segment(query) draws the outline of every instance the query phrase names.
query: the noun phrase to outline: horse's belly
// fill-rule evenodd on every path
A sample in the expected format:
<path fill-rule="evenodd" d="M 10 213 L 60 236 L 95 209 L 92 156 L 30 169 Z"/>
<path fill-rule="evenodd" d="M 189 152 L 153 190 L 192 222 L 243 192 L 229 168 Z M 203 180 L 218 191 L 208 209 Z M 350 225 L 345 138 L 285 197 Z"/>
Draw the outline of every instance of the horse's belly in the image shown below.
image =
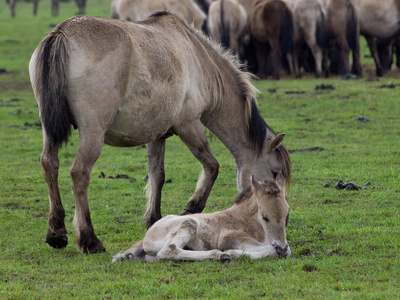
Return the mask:
<path fill-rule="evenodd" d="M 112 146 L 121 147 L 130 147 L 142 145 L 156 140 L 165 137 L 173 135 L 171 128 L 173 125 L 173 121 L 177 116 L 173 113 L 169 111 L 161 110 L 155 107 L 146 109 L 130 109 L 122 106 L 118 111 L 111 125 L 106 132 L 105 137 L 105 143 Z"/>

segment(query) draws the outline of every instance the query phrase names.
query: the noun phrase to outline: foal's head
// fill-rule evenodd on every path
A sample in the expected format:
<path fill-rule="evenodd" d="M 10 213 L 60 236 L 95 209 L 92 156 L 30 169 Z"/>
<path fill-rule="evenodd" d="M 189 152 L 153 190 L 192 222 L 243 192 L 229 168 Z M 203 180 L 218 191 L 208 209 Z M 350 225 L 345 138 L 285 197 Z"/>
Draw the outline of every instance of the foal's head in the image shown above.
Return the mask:
<path fill-rule="evenodd" d="M 288 257 L 291 253 L 290 248 L 286 240 L 286 228 L 289 218 L 289 206 L 286 199 L 285 192 L 285 179 L 280 171 L 279 173 L 274 174 L 275 180 L 267 179 L 262 182 L 259 182 L 252 177 L 252 188 L 258 204 L 258 219 L 266 233 L 266 237 L 274 247 L 279 257 Z"/>

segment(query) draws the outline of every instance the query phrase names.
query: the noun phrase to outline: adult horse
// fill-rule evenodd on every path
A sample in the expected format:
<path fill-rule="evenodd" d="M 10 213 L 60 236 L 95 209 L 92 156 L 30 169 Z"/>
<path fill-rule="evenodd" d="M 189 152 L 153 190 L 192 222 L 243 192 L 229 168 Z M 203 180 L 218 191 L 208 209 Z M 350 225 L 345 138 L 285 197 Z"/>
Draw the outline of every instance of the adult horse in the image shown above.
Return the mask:
<path fill-rule="evenodd" d="M 235 55 L 239 53 L 239 45 L 242 39 L 247 33 L 247 15 L 245 10 L 236 0 L 216 0 L 210 6 L 208 16 L 209 35 L 215 40 L 221 43 L 226 47 L 234 51 Z"/>
<path fill-rule="evenodd" d="M 382 64 L 378 52 L 376 39 L 391 39 L 399 35 L 400 31 L 400 0 L 383 0 L 379 1 L 373 0 L 353 0 L 355 7 L 358 9 L 360 17 L 360 32 L 366 39 L 372 55 L 374 59 L 376 67 L 376 76 L 382 76 L 387 70 Z"/>
<path fill-rule="evenodd" d="M 59 164 L 58 151 L 63 142 L 68 140 L 72 125 L 79 130 L 79 149 L 70 170 L 76 206 L 74 221 L 78 247 L 83 247 L 84 252 L 94 253 L 105 250 L 101 242 L 95 235 L 90 216 L 87 193 L 92 168 L 100 154 L 104 143 L 119 147 L 126 147 L 147 144 L 148 162 L 148 200 L 144 221 L 148 227 L 161 218 L 161 190 L 164 183 L 164 155 L 166 138 L 176 133 L 204 167 L 195 192 L 184 210 L 185 214 L 202 212 L 218 172 L 219 165 L 211 151 L 204 131 L 203 124 L 231 151 L 237 165 L 237 184 L 242 191 L 250 185 L 250 176 L 254 175 L 257 180 L 273 176 L 273 172 L 282 172 L 286 180 L 290 181 L 290 162 L 287 150 L 282 144 L 284 134 L 275 135 L 269 128 L 258 111 L 253 96 L 254 89 L 246 74 L 239 70 L 235 59 L 215 45 L 180 18 L 165 12 L 155 14 L 145 21 L 136 23 L 103 18 L 75 17 L 62 22 L 41 42 L 31 58 L 29 69 L 32 86 L 38 103 L 40 116 L 43 127 L 43 151 L 41 155 L 42 171 L 49 190 L 50 204 L 49 228 L 46 241 L 53 247 L 65 247 L 67 243 L 64 214 L 57 181 Z"/>
<path fill-rule="evenodd" d="M 204 29 L 206 26 L 207 15 L 201 9 L 194 0 L 178 0 L 180 1 L 172 0 L 113 0 L 111 7 L 111 18 L 129 21 L 140 21 L 144 20 L 154 13 L 161 10 L 166 9 L 169 11 L 179 15 L 186 20 L 189 24 L 193 24 L 196 29 Z"/>
<path fill-rule="evenodd" d="M 239 195 L 232 207 L 224 211 L 205 214 L 198 214 L 186 216 L 180 216 L 168 215 L 157 222 L 147 232 L 144 239 L 123 253 L 115 255 L 112 262 L 129 259 L 148 262 L 160 260 L 193 260 L 200 261 L 211 259 L 225 261 L 242 255 L 246 255 L 253 259 L 268 258 L 286 258 L 290 256 L 291 250 L 286 240 L 286 228 L 289 216 L 289 208 L 285 195 L 285 183 L 281 172 L 279 172 L 274 180 L 268 179 L 262 182 L 258 182 L 252 178 L 251 188 Z"/>
<path fill-rule="evenodd" d="M 361 71 L 359 36 L 360 29 L 359 24 L 359 14 L 351 0 L 321 0 L 327 12 L 327 19 L 326 23 L 327 35 L 328 40 L 330 40 L 330 44 L 334 43 L 333 49 L 338 48 L 339 52 L 337 57 L 331 55 L 331 60 L 330 71 L 335 74 L 343 74 L 352 73 L 361 76 L 362 70 Z M 352 67 L 350 67 L 349 57 L 350 49 L 352 52 Z"/>
<path fill-rule="evenodd" d="M 293 16 L 291 11 L 287 4 L 281 0 L 259 0 L 254 2 L 249 19 L 250 31 L 255 48 L 257 58 L 258 68 L 257 76 L 262 79 L 267 78 L 269 72 L 268 67 L 269 62 L 272 61 L 272 73 L 274 79 L 280 79 L 281 57 L 287 57 L 291 73 L 298 75 L 298 71 L 294 69 L 293 58 Z"/>
<path fill-rule="evenodd" d="M 304 43 L 310 49 L 314 59 L 315 65 L 315 71 L 316 77 L 321 77 L 323 72 L 323 62 L 326 43 L 325 23 L 326 19 L 326 11 L 322 4 L 319 0 L 285 0 L 285 2 L 289 4 L 293 12 L 295 26 L 294 27 L 295 57 L 294 61 L 297 66 L 299 64 L 298 57 L 298 51 Z"/>

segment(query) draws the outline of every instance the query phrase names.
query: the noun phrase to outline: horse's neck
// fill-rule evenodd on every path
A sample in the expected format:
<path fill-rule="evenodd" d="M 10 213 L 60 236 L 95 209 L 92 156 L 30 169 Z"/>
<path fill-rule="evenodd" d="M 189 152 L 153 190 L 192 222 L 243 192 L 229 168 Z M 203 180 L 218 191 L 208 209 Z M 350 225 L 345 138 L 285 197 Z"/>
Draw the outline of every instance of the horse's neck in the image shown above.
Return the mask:
<path fill-rule="evenodd" d="M 251 176 L 251 170 L 253 166 L 256 154 L 249 144 L 248 136 L 244 125 L 243 120 L 234 118 L 229 116 L 229 113 L 222 113 L 223 117 L 216 121 L 213 121 L 211 126 L 207 125 L 208 129 L 225 145 L 232 155 L 235 161 L 237 168 L 237 181 L 238 187 L 241 191 L 248 184 L 244 184 L 242 172 L 246 173 L 245 177 Z"/>

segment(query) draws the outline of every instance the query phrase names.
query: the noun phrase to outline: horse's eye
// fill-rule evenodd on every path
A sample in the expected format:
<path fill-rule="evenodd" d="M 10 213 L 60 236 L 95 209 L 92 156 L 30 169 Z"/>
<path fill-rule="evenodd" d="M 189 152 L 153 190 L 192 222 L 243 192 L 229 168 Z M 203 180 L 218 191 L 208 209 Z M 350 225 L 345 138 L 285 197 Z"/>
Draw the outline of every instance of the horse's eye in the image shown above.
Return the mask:
<path fill-rule="evenodd" d="M 287 227 L 289 220 L 289 214 L 288 214 L 285 221 L 285 226 Z"/>
<path fill-rule="evenodd" d="M 262 215 L 263 220 L 268 223 L 269 221 L 268 217 L 267 217 L 264 215 Z"/>

